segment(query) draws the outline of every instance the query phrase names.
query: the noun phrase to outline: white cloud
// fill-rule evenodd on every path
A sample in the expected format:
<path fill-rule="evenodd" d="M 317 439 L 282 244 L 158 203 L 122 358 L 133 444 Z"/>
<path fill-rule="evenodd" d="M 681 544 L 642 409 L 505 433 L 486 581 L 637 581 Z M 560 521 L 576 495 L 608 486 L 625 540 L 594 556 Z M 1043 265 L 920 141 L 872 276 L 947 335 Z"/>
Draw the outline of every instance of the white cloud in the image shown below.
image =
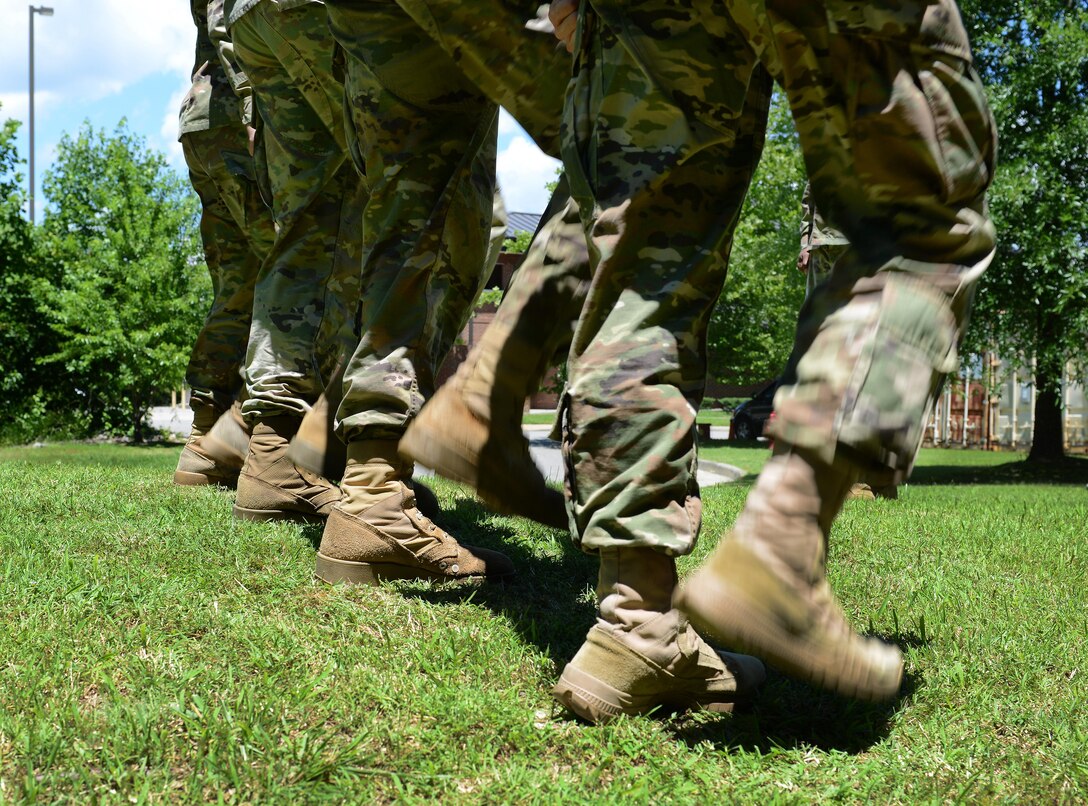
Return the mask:
<path fill-rule="evenodd" d="M 514 135 L 498 155 L 497 170 L 499 184 L 503 194 L 507 210 L 514 212 L 543 212 L 550 195 L 545 186 L 556 179 L 556 168 L 561 164 L 545 154 L 524 135 Z"/>
<path fill-rule="evenodd" d="M 159 134 L 161 139 L 158 144 L 164 151 L 171 166 L 184 174 L 186 167 L 182 147 L 178 140 L 179 110 L 183 99 L 190 87 L 190 82 L 186 79 L 170 97 L 166 105 Z"/>
<path fill-rule="evenodd" d="M 47 0 L 56 13 L 53 17 L 34 16 L 36 107 L 43 110 L 43 104 L 81 104 L 114 94 L 153 73 L 170 71 L 186 74 L 192 66 L 194 37 L 190 5 L 183 0 L 157 0 L 135 4 L 130 0 Z M 9 0 L 3 0 L 6 25 L 0 27 L 0 100 L 4 101 L 4 117 L 22 117 L 26 112 L 28 53 L 28 18 L 18 13 L 28 6 Z"/>
<path fill-rule="evenodd" d="M 498 136 L 502 138 L 522 133 L 522 129 L 516 121 L 505 109 L 500 107 L 498 125 Z"/>

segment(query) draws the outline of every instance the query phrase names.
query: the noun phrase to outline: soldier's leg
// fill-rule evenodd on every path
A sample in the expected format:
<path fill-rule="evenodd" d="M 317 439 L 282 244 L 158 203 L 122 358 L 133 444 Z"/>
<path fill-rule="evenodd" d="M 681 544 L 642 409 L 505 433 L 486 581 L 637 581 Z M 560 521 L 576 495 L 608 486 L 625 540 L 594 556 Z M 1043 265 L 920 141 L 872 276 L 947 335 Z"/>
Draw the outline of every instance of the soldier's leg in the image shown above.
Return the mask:
<path fill-rule="evenodd" d="M 564 156 L 578 203 L 601 208 L 590 232 L 597 268 L 569 355 L 569 384 L 562 415 L 572 525 L 582 548 L 600 554 L 599 618 L 580 650 L 563 671 L 554 694 L 577 714 L 594 721 L 662 706 L 702 706 L 728 710 L 736 699 L 750 694 L 763 677 L 757 660 L 716 655 L 672 607 L 676 556 L 690 551 L 700 528 L 701 508 L 696 479 L 695 416 L 706 384 L 706 323 L 723 283 L 733 230 L 762 145 L 771 83 L 762 71 L 749 82 L 754 62 L 742 42 L 725 38 L 701 23 L 693 5 L 676 14 L 675 3 L 638 4 L 646 35 L 635 40 L 625 38 L 634 28 L 614 29 L 602 18 L 625 10 L 624 3 L 581 11 L 574 80 L 568 100 Z M 644 68 L 648 57 L 667 74 L 688 73 L 693 53 L 720 69 L 723 82 L 738 75 L 731 98 L 680 99 L 662 91 Z"/>
<path fill-rule="evenodd" d="M 469 0 L 463 3 L 444 0 L 396 0 L 399 4 L 443 50 L 484 95 L 507 110 L 524 128 L 542 150 L 556 158 L 560 156 L 559 132 L 563 98 L 570 76 L 570 56 L 557 45 L 550 34 L 526 28 L 526 18 L 537 6 L 514 0 Z"/>
<path fill-rule="evenodd" d="M 729 11 L 786 89 L 796 119 L 816 204 L 852 244 L 805 306 L 785 386 L 778 392 L 773 428 L 778 452 L 760 475 L 734 530 L 685 588 L 680 602 L 696 622 L 752 649 L 785 670 L 848 695 L 877 699 L 894 695 L 899 686 L 903 661 L 898 650 L 857 636 L 846 623 L 827 584 L 824 569 L 828 531 L 854 473 L 861 469 L 893 480 L 908 473 L 941 377 L 954 368 L 976 281 L 993 256 L 994 232 L 983 203 L 994 159 L 993 123 L 970 58 L 966 36 L 952 0 L 862 4 L 728 1 Z"/>
<path fill-rule="evenodd" d="M 362 337 L 345 370 L 345 394 L 338 411 L 339 426 L 347 446 L 347 464 L 341 486 L 343 498 L 329 518 L 318 554 L 317 575 L 327 581 L 373 582 L 383 577 L 478 579 L 508 575 L 513 569 L 503 555 L 462 546 L 418 512 L 411 483 L 412 465 L 400 458 L 396 446 L 407 424 L 433 390 L 436 371 L 464 325 L 492 267 L 485 266 L 495 191 L 494 169 L 497 109 L 468 82 L 452 62 L 395 3 L 367 0 L 337 0 L 328 4 L 330 26 L 347 56 L 346 85 L 353 135 L 352 152 L 364 167 L 370 193 L 363 217 L 364 243 Z"/>
<path fill-rule="evenodd" d="M 288 454 L 295 464 L 331 479 L 341 479 L 346 461 L 345 445 L 336 433 L 335 416 L 343 396 L 346 356 L 315 404 L 304 417 L 298 430 L 292 439 Z M 500 190 L 495 190 L 489 244 L 484 266 L 496 266 L 503 245 L 508 224 L 505 206 Z M 429 509 L 433 497 L 426 487 L 414 482 L 417 492 L 417 501 L 424 512 L 432 515 L 438 512 L 437 503 Z"/>
<path fill-rule="evenodd" d="M 531 458 L 521 424 L 526 399 L 538 388 L 556 355 L 564 356 L 588 290 L 590 275 L 586 242 L 577 206 L 570 198 L 563 179 L 546 211 L 523 264 L 519 267 L 493 321 L 452 378 L 433 397 L 410 424 L 400 444 L 401 453 L 444 476 L 473 486 L 487 505 L 498 512 L 522 515 L 558 528 L 569 528 L 563 496 L 549 487 Z"/>
<path fill-rule="evenodd" d="M 274 236 L 271 217 L 256 188 L 253 161 L 247 150 L 248 136 L 240 121 L 237 126 L 223 126 L 186 133 L 181 140 L 191 181 L 201 201 L 200 232 L 213 289 L 212 305 L 195 342 L 185 378 L 192 390 L 193 429 L 179 460 L 173 481 L 186 485 L 215 483 L 234 487 L 245 454 L 206 436 L 218 418 L 234 404 L 242 384 L 241 374 L 249 335 L 254 285 L 261 264 Z"/>
<path fill-rule="evenodd" d="M 492 324 L 450 382 L 440 389 L 409 428 L 401 445 L 403 453 L 443 475 L 473 485 L 491 509 L 525 516 L 565 529 L 567 521 L 561 497 L 549 488 L 531 458 L 520 424 L 525 399 L 538 385 L 557 351 L 567 344 L 589 280 L 588 256 L 578 211 L 561 187 L 542 219 L 542 225 Z M 489 98 L 507 108 L 544 150 L 558 157 L 562 100 L 570 72 L 569 57 L 556 49 L 552 35 L 527 29 L 526 16 L 532 8 L 510 0 L 478 0 L 461 4 L 431 0 L 398 0 L 399 4 Z"/>
<path fill-rule="evenodd" d="M 339 498 L 338 488 L 315 474 L 296 468 L 286 455 L 289 439 L 333 372 L 338 361 L 354 344 L 353 324 L 358 302 L 360 253 L 358 240 L 363 187 L 347 158 L 343 110 L 343 86 L 334 63 L 336 50 L 322 4 L 309 4 L 285 10 L 263 2 L 242 16 L 230 29 L 236 54 L 254 86 L 255 104 L 261 120 L 256 159 L 266 181 L 276 227 L 276 239 L 258 278 L 246 370 L 248 396 L 243 408 L 246 418 L 254 424 L 250 451 L 241 475 L 235 513 L 238 517 L 321 519 Z"/>

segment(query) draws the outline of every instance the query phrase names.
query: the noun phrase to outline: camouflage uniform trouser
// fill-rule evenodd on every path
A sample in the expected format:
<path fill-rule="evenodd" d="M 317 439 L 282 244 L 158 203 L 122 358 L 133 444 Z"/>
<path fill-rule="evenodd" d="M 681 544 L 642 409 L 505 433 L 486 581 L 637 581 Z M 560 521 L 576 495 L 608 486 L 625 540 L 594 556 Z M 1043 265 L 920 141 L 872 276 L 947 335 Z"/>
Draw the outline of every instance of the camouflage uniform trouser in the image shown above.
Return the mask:
<path fill-rule="evenodd" d="M 470 405 L 486 399 L 486 409 L 477 413 L 487 418 L 516 406 L 518 418 L 525 396 L 536 389 L 556 355 L 565 354 L 587 293 L 591 274 L 580 211 L 570 198 L 565 177 L 559 182 L 527 254 L 488 329 L 488 339 L 502 332 L 498 361 L 503 373 L 492 378 L 473 371 Z M 560 158 L 560 129 L 564 94 L 569 81 L 570 57 L 558 47 L 552 34 L 527 30 L 524 23 L 534 7 L 517 0 L 397 0 L 398 4 L 485 95 L 508 110 L 546 153 Z M 484 357 L 475 349 L 466 360 L 471 363 Z"/>
<path fill-rule="evenodd" d="M 606 167 L 624 168 L 617 155 L 645 105 L 645 95 L 610 77 L 612 70 L 598 45 L 614 34 L 644 70 L 656 91 L 684 109 L 691 133 L 718 130 L 725 154 L 716 161 L 735 168 L 715 186 L 713 164 L 696 171 L 706 152 L 678 125 L 672 144 L 693 144 L 658 176 L 648 177 L 636 159 L 625 172 L 651 187 L 671 183 L 676 212 L 655 222 L 658 240 L 646 242 L 637 191 L 622 214 L 626 225 L 604 231 L 610 211 L 603 211 L 594 235 L 609 244 L 585 309 L 572 347 L 566 441 L 574 516 L 585 545 L 648 545 L 674 554 L 690 550 L 695 534 L 690 492 L 693 458 L 692 426 L 705 375 L 705 324 L 725 271 L 695 270 L 674 255 L 698 255 L 730 238 L 759 137 L 751 126 L 761 89 L 760 64 L 783 84 L 794 111 L 817 206 L 853 242 L 828 281 L 805 304 L 787 376 L 792 382 L 778 393 L 775 435 L 786 443 L 812 448 L 829 461 L 839 454 L 892 475 L 908 471 L 939 377 L 953 368 L 974 285 L 992 255 L 993 235 L 982 197 L 992 173 L 993 126 L 953 3 L 812 3 L 727 1 L 726 8 L 706 0 L 595 1 L 580 13 L 574 89 L 568 99 L 567 170 L 580 167 L 596 198 L 607 200 Z"/>
<path fill-rule="evenodd" d="M 433 391 L 436 371 L 463 327 L 492 268 L 485 265 L 493 210 L 498 108 L 465 79 L 452 62 L 392 0 L 336 0 L 328 3 L 329 21 L 337 41 L 347 56 L 345 78 L 352 134 L 351 152 L 366 174 L 369 196 L 363 215 L 362 337 L 346 367 L 343 399 L 337 413 L 338 428 L 345 442 L 367 439 L 399 439 L 407 423 Z"/>
<path fill-rule="evenodd" d="M 729 242 L 724 237 L 704 238 L 703 230 L 720 229 L 719 219 L 736 217 L 760 146 L 770 88 L 767 79 L 753 91 L 741 135 L 735 135 L 736 122 L 688 122 L 685 113 L 649 83 L 636 62 L 612 37 L 601 37 L 585 55 L 580 105 L 566 123 L 575 126 L 599 163 L 588 167 L 578 157 L 566 161 L 597 265 L 586 315 L 592 316 L 611 306 L 636 305 L 633 299 L 618 299 L 613 292 L 629 279 L 623 273 L 639 267 L 615 249 L 621 240 L 628 253 L 654 257 L 649 276 L 688 276 L 694 281 L 679 296 L 700 299 L 707 313 L 718 293 L 703 294 L 699 286 L 709 278 L 723 277 Z M 572 450 L 574 428 L 568 427 L 568 475 L 574 494 L 574 533 L 588 550 L 632 539 L 623 533 L 624 523 L 641 508 L 665 510 L 664 522 L 655 532 L 671 537 L 678 552 L 691 544 L 700 523 L 695 471 L 694 412 L 705 381 L 705 357 L 699 356 L 699 336 L 675 346 L 672 361 L 653 360 L 644 366 L 632 344 L 629 367 L 659 381 L 641 401 L 642 415 L 626 433 L 623 423 L 610 423 L 611 432 L 600 432 L 588 407 L 565 419 L 583 426 L 580 452 Z M 546 83 L 568 73 L 565 56 L 521 29 L 527 8 L 499 0 L 461 3 L 433 0 L 398 0 L 488 93 L 504 103 L 547 151 L 551 140 L 533 126 L 548 121 L 546 94 L 530 93 L 533 77 Z M 586 287 L 577 274 L 575 240 L 558 229 L 530 253 L 492 325 L 510 328 L 503 353 L 522 366 L 541 358 L 525 336 L 539 322 L 538 345 L 554 333 L 563 311 L 577 310 Z M 588 502 L 577 495 L 620 462 L 647 420 L 667 421 L 674 413 L 689 422 L 660 436 L 669 454 Z M 664 334 L 690 323 L 672 320 L 680 307 L 667 299 L 678 291 L 673 288 L 638 303 Z M 735 201 L 716 210 L 697 207 L 699 183 Z M 622 94 L 622 102 L 612 101 L 602 108 L 608 122 L 598 131 L 595 105 L 611 88 Z M 605 512 L 599 502 L 626 483 L 627 491 Z M 745 144 L 741 162 L 731 157 L 735 136 Z M 748 95 L 747 80 L 740 89 L 741 103 Z M 672 383 L 681 383 L 691 402 L 680 393 Z M 603 449 L 590 448 L 593 437 Z M 544 259 L 549 250 L 559 259 Z M 692 42 L 703 35 L 695 29 Z"/>
<path fill-rule="evenodd" d="M 246 128 L 240 124 L 236 127 L 222 126 L 207 130 L 186 133 L 181 140 L 191 182 L 201 201 L 200 231 L 213 289 L 212 305 L 195 343 L 186 374 L 195 402 L 223 411 L 232 404 L 241 386 L 241 374 L 249 338 L 255 281 L 261 265 L 272 244 L 274 232 L 271 216 L 256 187 L 253 160 L 249 154 Z"/>
<path fill-rule="evenodd" d="M 707 377 L 706 332 L 709 317 L 724 282 L 732 233 L 762 147 L 771 86 L 762 70 L 731 83 L 728 104 L 694 103 L 652 80 L 643 63 L 647 50 L 666 49 L 658 66 L 686 89 L 709 82 L 696 82 L 699 65 L 722 65 L 714 75 L 728 81 L 735 40 L 675 10 L 675 3 L 639 3 L 639 23 L 655 29 L 668 19 L 666 38 L 617 36 L 619 29 L 589 7 L 580 12 L 574 79 L 565 112 L 564 159 L 577 203 L 598 213 L 590 231 L 592 255 L 597 263 L 591 290 L 577 327 L 569 359 L 569 388 L 563 405 L 564 446 L 573 530 L 585 549 L 639 545 L 679 554 L 690 551 L 702 523 L 696 472 L 695 422 Z"/>
<path fill-rule="evenodd" d="M 784 387 L 778 392 L 773 433 L 786 443 L 815 450 L 828 462 L 840 454 L 884 481 L 899 481 L 909 473 L 939 386 L 958 361 L 958 346 L 966 327 L 975 285 L 993 257 L 995 235 L 983 197 L 992 178 L 996 153 L 996 130 L 954 0 L 890 0 L 862 4 L 840 0 L 808 4 L 727 0 L 728 12 L 762 61 L 783 85 L 793 110 L 816 205 L 851 243 L 832 268 L 831 276 L 804 304 Z"/>
<path fill-rule="evenodd" d="M 230 28 L 236 54 L 252 83 L 260 124 L 257 150 L 258 178 L 266 181 L 277 230 L 275 242 L 258 279 L 246 369 L 248 397 L 243 410 L 247 418 L 292 414 L 300 417 L 318 397 L 342 356 L 355 346 L 353 326 L 358 305 L 360 278 L 360 225 L 364 186 L 347 157 L 342 81 L 336 76 L 335 47 L 322 4 L 308 4 L 283 11 L 265 1 L 246 13 Z"/>

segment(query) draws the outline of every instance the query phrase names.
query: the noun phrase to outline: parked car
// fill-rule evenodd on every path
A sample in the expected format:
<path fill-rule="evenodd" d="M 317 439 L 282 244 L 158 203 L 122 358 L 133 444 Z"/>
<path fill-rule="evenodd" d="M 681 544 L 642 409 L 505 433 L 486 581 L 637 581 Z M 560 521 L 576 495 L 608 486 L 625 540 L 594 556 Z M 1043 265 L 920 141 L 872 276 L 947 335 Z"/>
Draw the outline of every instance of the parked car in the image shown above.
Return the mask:
<path fill-rule="evenodd" d="M 774 396 L 781 382 L 776 379 L 735 408 L 732 417 L 731 430 L 734 437 L 739 440 L 753 440 L 759 438 L 772 414 Z"/>

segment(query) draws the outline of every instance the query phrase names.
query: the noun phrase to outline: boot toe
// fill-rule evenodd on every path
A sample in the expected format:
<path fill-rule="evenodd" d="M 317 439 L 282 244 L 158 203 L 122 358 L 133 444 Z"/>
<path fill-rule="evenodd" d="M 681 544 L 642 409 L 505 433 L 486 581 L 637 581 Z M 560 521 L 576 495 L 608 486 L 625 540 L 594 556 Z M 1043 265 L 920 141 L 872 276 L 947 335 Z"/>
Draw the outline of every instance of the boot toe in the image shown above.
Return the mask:
<path fill-rule="evenodd" d="M 512 576 L 515 572 L 515 568 L 511 560 L 505 555 L 497 551 L 478 547 L 461 545 L 458 555 L 459 574 L 470 576 L 481 576 L 490 579 L 500 579 Z"/>
<path fill-rule="evenodd" d="M 441 512 L 441 508 L 433 491 L 428 486 L 417 480 L 413 479 L 411 484 L 414 494 L 416 506 L 423 515 L 431 519 L 435 519 Z"/>
<path fill-rule="evenodd" d="M 753 694 L 766 679 L 766 668 L 762 661 L 754 656 L 722 651 L 716 651 L 719 657 L 733 677 L 735 682 L 737 696 L 741 698 Z"/>

